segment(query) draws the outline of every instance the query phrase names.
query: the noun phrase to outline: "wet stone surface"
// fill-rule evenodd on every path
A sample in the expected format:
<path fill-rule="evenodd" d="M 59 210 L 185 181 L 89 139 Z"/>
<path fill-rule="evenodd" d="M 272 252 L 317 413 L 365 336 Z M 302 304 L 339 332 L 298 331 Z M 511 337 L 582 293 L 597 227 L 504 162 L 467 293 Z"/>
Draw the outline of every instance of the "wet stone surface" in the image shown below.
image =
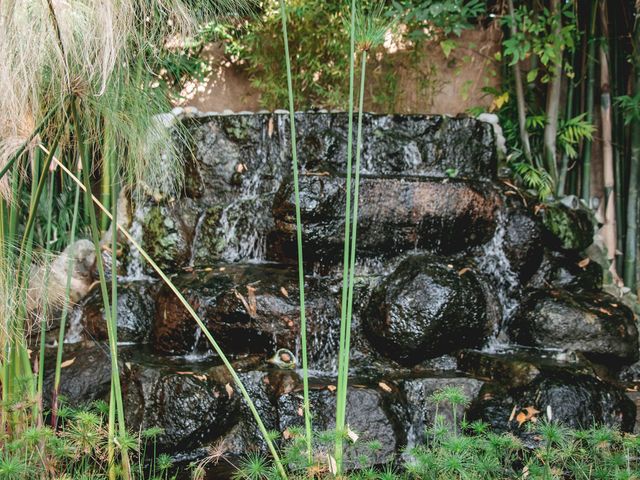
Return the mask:
<path fill-rule="evenodd" d="M 640 378 L 638 335 L 635 317 L 618 298 L 602 293 L 603 268 L 584 253 L 593 238 L 593 218 L 575 198 L 541 206 L 512 184 L 496 180 L 497 158 L 492 126 L 470 118 L 365 114 L 354 296 L 351 361 L 347 422 L 361 438 L 349 448 L 348 460 L 352 465 L 371 439 L 382 444 L 372 463 L 400 457 L 404 448 L 418 444 L 438 414 L 447 421 L 482 419 L 499 430 L 522 434 L 529 425 L 518 423 L 518 413 L 528 407 L 569 426 L 590 428 L 594 423 L 629 430 L 635 426 Z M 202 115 L 184 120 L 193 136 L 192 155 L 185 160 L 185 188 L 174 198 L 152 197 L 133 207 L 131 231 L 170 276 L 238 371 L 267 428 L 280 432 L 302 424 L 300 369 L 280 370 L 268 361 L 281 348 L 289 349 L 300 364 L 300 322 L 295 225 L 288 118 L 286 114 Z M 151 274 L 129 245 L 125 280 L 121 284 L 118 306 L 119 362 L 129 428 L 163 427 L 164 433 L 157 438 L 159 449 L 187 462 L 210 454 L 212 448 L 238 458 L 251 451 L 267 451 L 254 419 L 232 378 L 175 294 Z M 306 307 L 314 425 L 319 430 L 334 429 L 344 227 L 347 115 L 343 113 L 296 114 L 300 164 Z M 69 325 L 77 344 L 65 346 L 61 391 L 72 406 L 109 398 L 111 366 L 99 293 L 94 292 L 75 309 Z M 439 394 L 458 387 L 466 398 L 455 408 Z M 45 391 L 51 392 L 53 371 L 45 372 Z"/>
<path fill-rule="evenodd" d="M 488 319 L 483 291 L 471 269 L 461 269 L 438 262 L 427 256 L 415 256 L 407 259 L 374 290 L 365 315 L 363 327 L 366 335 L 377 349 L 402 364 L 413 365 L 428 358 L 432 358 L 466 347 L 480 347 L 491 330 Z"/>
<path fill-rule="evenodd" d="M 605 362 L 623 363 L 630 364 L 638 359 L 638 332 L 635 318 L 630 309 L 613 297 L 604 293 L 573 293 L 557 290 L 544 290 L 531 293 L 520 307 L 520 312 L 509 327 L 509 336 L 517 343 L 530 346 L 571 350 L 580 352 Z"/>

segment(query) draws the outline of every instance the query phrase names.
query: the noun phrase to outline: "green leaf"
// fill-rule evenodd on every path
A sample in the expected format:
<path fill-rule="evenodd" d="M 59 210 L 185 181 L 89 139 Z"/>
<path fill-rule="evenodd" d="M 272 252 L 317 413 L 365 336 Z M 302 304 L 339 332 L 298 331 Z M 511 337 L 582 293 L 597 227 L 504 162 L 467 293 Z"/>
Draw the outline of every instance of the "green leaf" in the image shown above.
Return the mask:
<path fill-rule="evenodd" d="M 536 79 L 538 75 L 538 70 L 539 69 L 535 68 L 531 70 L 530 70 L 527 75 L 527 82 L 529 83 L 533 83 Z"/>
<path fill-rule="evenodd" d="M 440 43 L 440 47 L 441 47 L 446 58 L 450 58 L 449 57 L 453 50 L 457 47 L 457 43 L 452 39 L 448 39 L 441 42 Z"/>

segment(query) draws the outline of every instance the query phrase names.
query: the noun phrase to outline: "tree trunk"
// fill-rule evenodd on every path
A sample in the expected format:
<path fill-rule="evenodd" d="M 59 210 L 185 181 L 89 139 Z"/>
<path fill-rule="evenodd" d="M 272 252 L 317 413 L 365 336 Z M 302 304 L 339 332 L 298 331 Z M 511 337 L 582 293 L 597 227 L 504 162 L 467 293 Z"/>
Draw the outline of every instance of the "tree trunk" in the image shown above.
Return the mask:
<path fill-rule="evenodd" d="M 607 256 L 611 263 L 610 270 L 616 282 L 618 280 L 616 270 L 615 259 L 617 248 L 615 204 L 615 190 L 612 136 L 612 121 L 609 64 L 608 53 L 605 48 L 608 43 L 603 42 L 599 48 L 600 67 L 601 115 L 601 127 L 603 163 L 604 197 L 604 215 L 605 221 L 601 231 L 607 251 Z M 606 2 L 602 1 L 600 5 L 600 17 L 602 28 L 602 38 L 607 39 L 607 17 Z"/>
<path fill-rule="evenodd" d="M 519 62 L 518 62 L 513 66 L 514 70 L 514 76 L 518 117 L 520 137 L 525 158 L 529 163 L 533 164 L 529 137 L 526 125 L 526 106 L 521 72 Z M 515 17 L 513 0 L 508 0 L 508 6 L 511 19 L 511 35 L 515 36 L 517 32 Z"/>
<path fill-rule="evenodd" d="M 557 164 L 556 156 L 557 154 L 556 143 L 558 128 L 559 112 L 562 81 L 562 65 L 563 51 L 556 51 L 556 57 L 550 69 L 551 79 L 548 85 L 547 94 L 546 111 L 547 121 L 544 133 L 544 156 L 547 170 L 556 183 L 558 179 Z M 560 0 L 551 0 L 551 7 L 555 20 L 553 33 L 556 39 L 560 39 L 562 32 L 562 13 Z"/>

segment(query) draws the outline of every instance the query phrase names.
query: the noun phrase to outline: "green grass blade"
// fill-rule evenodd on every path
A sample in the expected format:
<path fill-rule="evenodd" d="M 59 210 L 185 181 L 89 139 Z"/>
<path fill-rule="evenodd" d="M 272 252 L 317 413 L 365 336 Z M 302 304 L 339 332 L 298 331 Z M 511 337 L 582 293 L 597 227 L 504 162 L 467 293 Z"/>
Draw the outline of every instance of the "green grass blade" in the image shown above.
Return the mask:
<path fill-rule="evenodd" d="M 346 410 L 346 403 L 348 380 L 343 373 L 343 366 L 345 362 L 345 356 L 349 355 L 345 350 L 345 344 L 347 333 L 346 317 L 347 309 L 348 291 L 350 232 L 352 159 L 353 153 L 353 122 L 354 100 L 355 68 L 355 31 L 356 1 L 352 0 L 351 5 L 350 32 L 350 56 L 348 116 L 348 132 L 347 147 L 345 225 L 343 261 L 343 278 L 341 308 L 338 379 L 336 410 L 336 428 L 335 455 L 337 474 L 341 474 L 342 468 L 344 431 Z"/>
<path fill-rule="evenodd" d="M 300 203 L 296 132 L 295 121 L 295 113 L 291 67 L 287 30 L 287 16 L 285 0 L 280 0 L 286 66 L 287 72 L 287 78 L 291 140 L 292 161 L 295 201 L 296 229 L 300 307 L 300 327 L 303 382 L 303 396 L 306 440 L 308 460 L 312 462 L 312 429 L 309 394 L 308 356 L 307 351 L 305 300 L 305 289 L 304 266 L 302 239 L 302 231 Z"/>

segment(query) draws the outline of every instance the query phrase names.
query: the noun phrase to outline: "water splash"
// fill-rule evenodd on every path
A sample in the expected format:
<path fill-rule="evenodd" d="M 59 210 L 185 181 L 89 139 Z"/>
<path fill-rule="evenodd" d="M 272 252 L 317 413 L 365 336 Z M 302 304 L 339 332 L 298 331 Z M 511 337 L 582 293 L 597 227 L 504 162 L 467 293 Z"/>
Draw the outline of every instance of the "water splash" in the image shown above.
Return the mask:
<path fill-rule="evenodd" d="M 504 348 L 504 342 L 499 335 L 501 326 L 508 322 L 517 308 L 521 285 L 517 274 L 512 268 L 503 248 L 506 234 L 506 215 L 500 209 L 497 214 L 497 225 L 495 233 L 491 240 L 482 246 L 482 254 L 478 259 L 477 267 L 490 281 L 490 288 L 497 297 L 501 308 L 501 315 L 500 322 L 495 325 L 495 329 L 487 347 L 489 349 L 499 349 Z"/>
<path fill-rule="evenodd" d="M 129 249 L 128 262 L 125 276 L 119 278 L 123 281 L 150 280 L 154 278 L 146 274 L 144 268 L 144 259 L 138 250 L 129 242 Z M 139 204 L 135 208 L 130 231 L 133 238 L 138 244 L 142 245 L 143 241 L 143 224 L 145 219 L 148 215 L 151 208 L 150 204 Z"/>
<path fill-rule="evenodd" d="M 84 329 L 82 323 L 83 314 L 83 310 L 80 306 L 76 306 L 70 310 L 65 335 L 65 343 L 71 344 L 80 342 L 84 339 L 83 336 L 83 331 Z"/>

